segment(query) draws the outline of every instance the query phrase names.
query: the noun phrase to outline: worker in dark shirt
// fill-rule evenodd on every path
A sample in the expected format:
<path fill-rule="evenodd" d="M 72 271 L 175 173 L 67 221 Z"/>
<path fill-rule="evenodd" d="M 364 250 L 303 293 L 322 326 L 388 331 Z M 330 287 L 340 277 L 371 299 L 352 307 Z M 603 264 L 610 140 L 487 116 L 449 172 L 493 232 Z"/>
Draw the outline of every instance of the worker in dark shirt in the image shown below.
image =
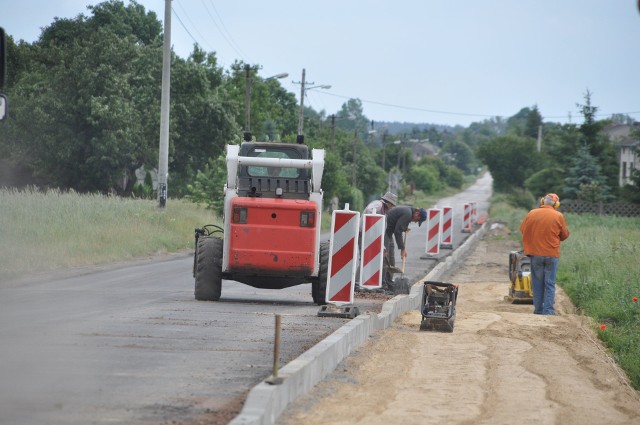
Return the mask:
<path fill-rule="evenodd" d="M 384 237 L 385 255 L 388 265 L 395 268 L 395 246 L 400 250 L 401 258 L 407 258 L 406 247 L 404 243 L 403 233 L 408 231 L 410 222 L 417 222 L 420 226 L 427 218 L 427 211 L 423 208 L 417 208 L 407 205 L 395 206 L 386 214 L 386 228 Z M 392 282 L 392 273 L 387 269 L 384 274 L 383 289 L 390 289 Z M 395 245 L 393 239 L 395 238 Z"/>

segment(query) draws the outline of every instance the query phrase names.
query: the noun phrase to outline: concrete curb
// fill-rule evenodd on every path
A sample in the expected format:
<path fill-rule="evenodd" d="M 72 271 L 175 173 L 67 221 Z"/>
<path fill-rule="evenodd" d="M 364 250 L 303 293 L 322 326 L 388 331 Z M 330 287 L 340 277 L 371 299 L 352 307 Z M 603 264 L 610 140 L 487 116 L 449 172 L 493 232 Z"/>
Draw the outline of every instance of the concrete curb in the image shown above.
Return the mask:
<path fill-rule="evenodd" d="M 283 378 L 283 382 L 277 386 L 262 381 L 251 390 L 240 414 L 231 421 L 228 425 L 272 425 L 292 401 L 308 392 L 318 383 L 334 371 L 338 364 L 352 352 L 365 344 L 369 337 L 376 331 L 388 328 L 399 316 L 410 310 L 419 309 L 422 299 L 422 282 L 426 280 L 439 281 L 445 273 L 466 257 L 486 231 L 487 223 L 484 223 L 443 261 L 439 263 L 422 279 L 413 285 L 409 295 L 399 295 L 384 303 L 379 314 L 364 314 L 356 317 L 298 357 L 280 369 L 278 377 Z"/>

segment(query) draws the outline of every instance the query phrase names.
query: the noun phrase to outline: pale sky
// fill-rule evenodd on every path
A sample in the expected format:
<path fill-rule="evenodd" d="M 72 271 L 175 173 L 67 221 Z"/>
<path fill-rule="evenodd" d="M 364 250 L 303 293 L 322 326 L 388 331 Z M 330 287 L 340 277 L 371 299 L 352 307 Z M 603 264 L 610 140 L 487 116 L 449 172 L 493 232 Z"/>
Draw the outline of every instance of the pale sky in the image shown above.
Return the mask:
<path fill-rule="evenodd" d="M 576 103 L 583 103 L 586 90 L 592 93 L 591 104 L 599 108 L 599 119 L 614 113 L 627 113 L 640 122 L 640 13 L 635 0 L 245 0 L 173 0 L 171 41 L 175 52 L 186 59 L 196 41 L 204 50 L 217 52 L 220 65 L 227 69 L 236 59 L 263 66 L 258 75 L 265 78 L 285 71 L 290 75 L 280 83 L 299 98 L 302 68 L 306 69 L 307 85 L 332 85 L 330 90 L 309 89 L 304 104 L 334 114 L 350 98 L 362 99 L 365 115 L 372 120 L 466 125 L 494 116 L 509 117 L 524 107 L 538 106 L 545 122 L 582 122 Z M 35 41 L 55 17 L 73 18 L 82 13 L 89 15 L 85 5 L 101 3 L 95 0 L 0 0 L 0 25 L 16 40 Z M 139 0 L 141 4 L 164 20 L 165 0 Z"/>

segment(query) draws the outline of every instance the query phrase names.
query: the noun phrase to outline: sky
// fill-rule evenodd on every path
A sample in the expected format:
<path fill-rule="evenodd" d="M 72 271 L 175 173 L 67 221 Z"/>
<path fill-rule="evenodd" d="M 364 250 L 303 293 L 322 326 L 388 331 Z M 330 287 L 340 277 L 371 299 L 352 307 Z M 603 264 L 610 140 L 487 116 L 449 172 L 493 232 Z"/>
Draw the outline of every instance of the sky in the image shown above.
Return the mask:
<path fill-rule="evenodd" d="M 328 114 L 337 113 L 349 98 L 362 100 L 364 115 L 375 121 L 391 121 L 465 126 L 494 117 L 508 118 L 524 108 L 537 106 L 545 122 L 582 123 L 578 104 L 584 104 L 586 91 L 591 92 L 591 104 L 597 107 L 599 120 L 616 113 L 627 114 L 640 122 L 640 15 L 638 0 L 272 0 L 172 0 L 171 41 L 176 55 L 187 59 L 195 43 L 207 51 L 215 51 L 221 66 L 227 69 L 237 60 L 260 66 L 258 76 L 265 78 L 285 72 L 290 75 L 279 82 L 299 100 L 303 68 L 306 74 L 305 105 Z M 35 42 L 55 18 L 74 18 L 82 13 L 90 17 L 87 5 L 101 3 L 96 0 L 0 0 L 0 26 L 17 41 Z M 164 21 L 165 0 L 138 0 L 140 4 Z M 331 84 L 331 89 L 312 87 Z"/>

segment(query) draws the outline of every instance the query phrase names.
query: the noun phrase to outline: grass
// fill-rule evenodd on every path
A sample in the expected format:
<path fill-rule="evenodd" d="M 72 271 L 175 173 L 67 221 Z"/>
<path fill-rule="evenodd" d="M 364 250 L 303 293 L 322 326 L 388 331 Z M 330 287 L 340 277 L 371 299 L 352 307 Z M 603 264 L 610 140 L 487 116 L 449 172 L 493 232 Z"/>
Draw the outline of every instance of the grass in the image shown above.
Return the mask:
<path fill-rule="evenodd" d="M 0 281 L 11 280 L 31 274 L 83 266 L 102 264 L 153 255 L 174 252 L 193 247 L 194 228 L 207 224 L 217 224 L 211 212 L 190 202 L 170 199 L 165 209 L 158 209 L 156 201 L 131 199 L 99 195 L 90 195 L 52 190 L 45 192 L 29 189 L 23 191 L 0 189 L 0 232 L 2 239 L 0 246 Z"/>
<path fill-rule="evenodd" d="M 625 371 L 635 389 L 640 390 L 640 300 L 640 218 L 565 214 L 566 219 L 571 232 L 570 238 L 561 245 L 561 256 L 557 277 L 557 284 L 565 291 L 579 311 L 593 318 L 596 324 L 596 330 L 601 340 L 605 342 L 612 356 Z M 527 211 L 510 208 L 506 202 L 492 202 L 490 215 L 493 220 L 499 220 L 507 224 L 517 237 L 519 224 Z"/>

